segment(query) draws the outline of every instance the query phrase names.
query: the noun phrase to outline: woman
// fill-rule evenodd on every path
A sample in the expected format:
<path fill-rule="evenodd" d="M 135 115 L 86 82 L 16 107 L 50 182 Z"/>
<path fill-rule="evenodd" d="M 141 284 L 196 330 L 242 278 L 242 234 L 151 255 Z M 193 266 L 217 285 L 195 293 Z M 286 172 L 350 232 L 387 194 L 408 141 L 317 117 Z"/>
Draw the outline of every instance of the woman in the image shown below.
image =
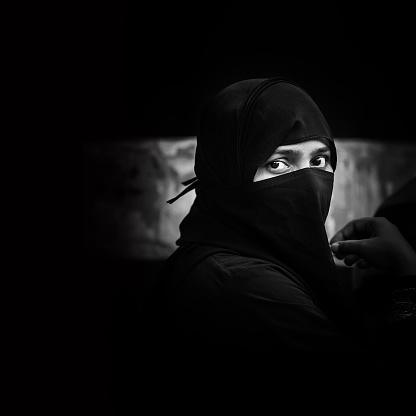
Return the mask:
<path fill-rule="evenodd" d="M 203 115 L 197 140 L 195 171 L 197 177 L 184 192 L 196 189 L 196 201 L 180 226 L 179 248 L 165 263 L 157 289 L 158 297 L 164 299 L 163 319 L 170 319 L 162 349 L 170 364 L 178 364 L 177 371 L 190 371 L 188 379 L 204 383 L 209 379 L 246 389 L 267 385 L 281 392 L 317 393 L 323 390 L 346 397 L 356 396 L 360 389 L 369 395 L 387 391 L 401 394 L 409 385 L 406 375 L 410 371 L 408 359 L 395 354 L 386 340 L 377 345 L 369 343 L 364 330 L 348 302 L 339 280 L 324 225 L 329 209 L 337 160 L 334 142 L 330 129 L 317 105 L 300 86 L 286 78 L 244 80 L 231 85 L 215 96 Z M 395 271 L 391 289 L 412 289 L 416 273 L 415 253 L 396 229 L 384 219 L 364 219 L 350 224 L 333 237 L 333 251 L 348 263 L 369 264 Z M 364 245 L 359 242 L 352 249 L 350 239 L 358 240 L 365 237 Z M 381 262 L 378 253 L 385 251 Z"/>

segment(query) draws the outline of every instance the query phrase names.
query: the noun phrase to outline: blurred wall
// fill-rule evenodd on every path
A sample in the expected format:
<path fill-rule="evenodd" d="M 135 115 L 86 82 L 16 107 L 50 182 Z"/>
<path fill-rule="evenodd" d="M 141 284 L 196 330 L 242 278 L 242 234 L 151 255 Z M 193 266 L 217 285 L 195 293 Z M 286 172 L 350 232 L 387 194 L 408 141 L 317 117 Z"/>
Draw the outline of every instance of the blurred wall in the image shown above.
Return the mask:
<path fill-rule="evenodd" d="M 166 138 L 102 143 L 85 143 L 83 155 L 84 161 L 83 183 L 84 187 L 84 253 L 88 256 L 103 256 L 139 260 L 163 260 L 175 250 L 175 240 L 179 237 L 179 224 L 189 210 L 195 196 L 192 191 L 171 205 L 165 202 L 185 188 L 181 182 L 194 176 L 193 168 L 196 145 L 195 137 Z M 329 237 L 349 220 L 363 216 L 371 216 L 384 199 L 407 182 L 416 172 L 416 145 L 360 139 L 336 139 L 338 154 L 338 166 L 336 171 L 332 203 L 326 225 Z"/>

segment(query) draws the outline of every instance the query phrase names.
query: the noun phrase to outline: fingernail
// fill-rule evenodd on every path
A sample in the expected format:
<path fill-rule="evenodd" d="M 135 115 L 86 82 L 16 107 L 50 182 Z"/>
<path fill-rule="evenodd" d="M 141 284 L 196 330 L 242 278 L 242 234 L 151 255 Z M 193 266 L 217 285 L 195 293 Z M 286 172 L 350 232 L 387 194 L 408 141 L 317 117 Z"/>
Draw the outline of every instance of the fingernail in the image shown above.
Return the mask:
<path fill-rule="evenodd" d="M 333 253 L 337 253 L 339 250 L 339 243 L 333 243 L 330 247 Z"/>

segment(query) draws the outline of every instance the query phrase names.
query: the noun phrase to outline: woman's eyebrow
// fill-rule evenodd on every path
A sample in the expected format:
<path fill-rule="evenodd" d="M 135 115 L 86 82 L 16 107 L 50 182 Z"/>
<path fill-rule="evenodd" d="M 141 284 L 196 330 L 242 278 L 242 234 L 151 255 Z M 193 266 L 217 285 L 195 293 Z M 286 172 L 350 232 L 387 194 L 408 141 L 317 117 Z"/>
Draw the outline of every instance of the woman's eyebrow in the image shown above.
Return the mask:
<path fill-rule="evenodd" d="M 276 149 L 276 150 L 272 156 L 279 155 L 298 155 L 302 153 L 304 153 L 300 150 L 284 149 L 278 150 L 280 149 Z M 328 152 L 331 150 L 326 146 L 318 148 L 316 148 L 310 153 L 314 155 L 320 153 Z"/>
<path fill-rule="evenodd" d="M 312 154 L 316 154 L 321 153 L 330 152 L 330 149 L 326 146 L 322 147 L 312 150 Z"/>

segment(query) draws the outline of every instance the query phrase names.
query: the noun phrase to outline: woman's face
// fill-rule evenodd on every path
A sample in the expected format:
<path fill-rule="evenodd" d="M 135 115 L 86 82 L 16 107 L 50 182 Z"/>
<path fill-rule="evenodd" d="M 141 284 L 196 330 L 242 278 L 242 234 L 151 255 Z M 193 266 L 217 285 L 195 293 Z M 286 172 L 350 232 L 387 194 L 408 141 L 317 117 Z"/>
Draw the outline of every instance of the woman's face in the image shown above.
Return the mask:
<path fill-rule="evenodd" d="M 330 163 L 331 151 L 321 140 L 310 140 L 301 143 L 279 146 L 269 158 L 266 163 L 258 168 L 254 177 L 253 182 L 261 181 L 267 179 L 293 172 L 300 169 L 309 168 L 324 170 L 330 172 L 334 172 Z"/>

